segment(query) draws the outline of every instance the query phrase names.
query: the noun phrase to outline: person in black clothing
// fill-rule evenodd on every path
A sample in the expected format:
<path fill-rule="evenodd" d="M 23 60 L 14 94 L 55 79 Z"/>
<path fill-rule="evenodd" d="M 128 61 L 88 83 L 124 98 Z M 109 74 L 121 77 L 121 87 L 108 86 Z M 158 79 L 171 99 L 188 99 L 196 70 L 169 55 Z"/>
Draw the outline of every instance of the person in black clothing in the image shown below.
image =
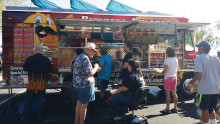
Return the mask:
<path fill-rule="evenodd" d="M 28 72 L 28 76 L 29 80 L 27 86 L 27 88 L 25 96 L 24 113 L 23 117 L 24 121 L 28 121 L 30 118 L 32 110 L 32 103 L 34 94 L 38 95 L 37 96 L 37 106 L 36 110 L 37 118 L 38 120 L 42 120 L 43 116 L 43 110 L 45 98 L 45 92 L 47 87 L 47 83 L 49 79 L 49 73 L 53 72 L 52 71 L 52 67 L 51 62 L 47 57 L 43 56 L 42 51 L 43 50 L 42 46 L 38 45 L 33 49 L 35 55 L 33 55 L 27 58 L 26 61 L 23 66 L 23 70 Z"/>
<path fill-rule="evenodd" d="M 78 50 L 77 48 L 75 52 L 76 54 L 76 59 L 82 52 L 83 54 L 84 50 L 80 48 L 78 48 Z M 72 61 L 71 73 L 73 73 L 73 65 L 75 61 L 76 60 Z M 71 77 L 72 77 L 72 76 L 71 75 Z M 72 79 L 71 80 L 72 82 Z"/>
<path fill-rule="evenodd" d="M 128 62 L 128 66 L 127 70 L 128 70 L 127 78 L 124 79 L 122 83 L 122 87 L 118 89 L 117 90 L 114 96 L 112 96 L 111 100 L 112 108 L 115 113 L 116 116 L 114 118 L 115 121 L 122 119 L 126 112 L 129 104 L 131 103 L 133 93 L 138 89 L 141 87 L 141 81 L 140 77 L 142 77 L 143 76 L 141 70 L 140 71 L 140 66 L 137 60 L 133 60 L 131 58 Z"/>
<path fill-rule="evenodd" d="M 122 66 L 120 67 L 121 71 L 122 80 L 124 80 L 124 78 L 126 78 L 128 72 L 127 67 L 128 69 L 128 61 L 130 58 L 131 60 L 133 55 L 132 52 L 132 45 L 130 43 L 126 43 L 124 46 L 124 52 L 127 53 L 123 59 Z"/>

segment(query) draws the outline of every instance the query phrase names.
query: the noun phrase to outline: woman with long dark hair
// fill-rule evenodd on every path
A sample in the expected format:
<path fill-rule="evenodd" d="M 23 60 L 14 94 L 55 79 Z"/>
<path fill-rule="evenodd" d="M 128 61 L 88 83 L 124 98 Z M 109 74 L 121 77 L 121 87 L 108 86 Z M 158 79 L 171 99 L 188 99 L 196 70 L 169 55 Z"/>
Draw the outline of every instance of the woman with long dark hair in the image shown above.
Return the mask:
<path fill-rule="evenodd" d="M 137 89 L 141 87 L 141 81 L 140 77 L 143 77 L 142 72 L 141 74 L 140 66 L 137 60 L 132 60 L 131 58 L 128 62 L 128 68 L 127 68 L 129 73 L 128 74 L 125 79 L 124 79 L 122 83 L 122 87 L 118 89 L 117 90 L 115 94 L 111 99 L 111 102 L 113 110 L 114 111 L 116 116 L 115 115 L 114 120 L 118 121 L 118 120 L 122 119 L 126 112 L 129 104 L 130 104 L 132 99 L 132 95 Z"/>

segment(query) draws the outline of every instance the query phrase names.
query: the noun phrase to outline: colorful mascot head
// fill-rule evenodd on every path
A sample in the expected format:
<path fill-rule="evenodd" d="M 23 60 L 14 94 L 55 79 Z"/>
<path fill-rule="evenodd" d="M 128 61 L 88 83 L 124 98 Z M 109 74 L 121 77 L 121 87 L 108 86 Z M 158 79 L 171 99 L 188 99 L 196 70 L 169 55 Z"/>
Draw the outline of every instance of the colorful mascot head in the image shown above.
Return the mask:
<path fill-rule="evenodd" d="M 57 29 L 57 28 L 54 22 L 51 18 L 49 14 L 43 14 L 39 12 L 36 13 L 31 15 L 23 22 L 26 23 L 33 23 L 34 21 L 35 27 L 35 45 L 40 45 L 47 46 L 49 48 L 57 48 L 58 44 Z"/>

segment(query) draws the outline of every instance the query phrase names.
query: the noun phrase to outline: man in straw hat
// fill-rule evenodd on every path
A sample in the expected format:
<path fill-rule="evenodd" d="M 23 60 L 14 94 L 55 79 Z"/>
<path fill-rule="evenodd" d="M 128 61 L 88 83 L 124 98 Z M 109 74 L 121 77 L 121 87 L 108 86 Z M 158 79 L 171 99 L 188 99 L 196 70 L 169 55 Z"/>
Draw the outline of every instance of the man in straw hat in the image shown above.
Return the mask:
<path fill-rule="evenodd" d="M 73 78 L 73 83 L 74 89 L 76 92 L 77 101 L 75 113 L 75 124 L 84 124 L 84 122 L 86 115 L 88 103 L 95 100 L 95 81 L 93 77 L 94 74 L 100 70 L 99 66 L 96 62 L 93 69 L 90 59 L 91 57 L 92 59 L 94 55 L 97 51 L 95 48 L 95 44 L 93 43 L 87 43 L 84 48 L 84 53 L 81 53 L 76 59 L 74 63 Z"/>

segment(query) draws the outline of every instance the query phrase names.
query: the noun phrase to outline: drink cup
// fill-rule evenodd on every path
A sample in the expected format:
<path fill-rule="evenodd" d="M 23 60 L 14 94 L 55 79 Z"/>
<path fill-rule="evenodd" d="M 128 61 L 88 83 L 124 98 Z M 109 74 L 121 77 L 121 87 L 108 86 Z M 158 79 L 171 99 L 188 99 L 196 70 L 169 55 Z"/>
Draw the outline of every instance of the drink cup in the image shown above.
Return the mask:
<path fill-rule="evenodd" d="M 28 84 L 28 78 L 23 78 L 24 82 L 24 84 Z"/>
<path fill-rule="evenodd" d="M 28 75 L 21 75 L 22 79 L 23 77 L 24 84 L 28 84 Z"/>
<path fill-rule="evenodd" d="M 118 89 L 113 89 L 109 92 L 112 94 L 115 94 L 117 90 Z"/>

